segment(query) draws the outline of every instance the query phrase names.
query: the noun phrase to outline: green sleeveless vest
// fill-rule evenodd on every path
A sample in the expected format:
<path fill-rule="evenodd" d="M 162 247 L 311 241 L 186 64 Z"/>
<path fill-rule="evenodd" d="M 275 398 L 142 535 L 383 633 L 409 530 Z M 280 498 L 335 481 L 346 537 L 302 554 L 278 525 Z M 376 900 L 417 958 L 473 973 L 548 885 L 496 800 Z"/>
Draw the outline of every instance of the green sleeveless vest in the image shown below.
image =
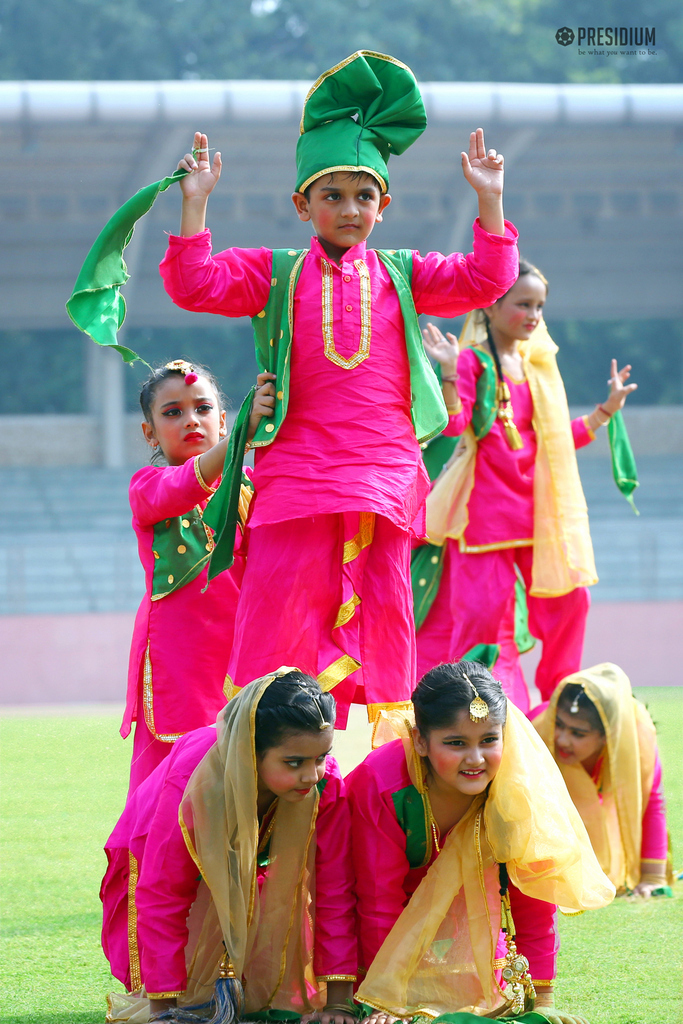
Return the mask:
<path fill-rule="evenodd" d="M 211 533 L 204 524 L 200 507 L 197 506 L 184 515 L 168 518 L 154 525 L 154 541 L 153 546 L 154 564 L 151 601 L 157 601 L 180 589 L 198 576 L 210 558 L 214 547 L 214 542 Z"/>

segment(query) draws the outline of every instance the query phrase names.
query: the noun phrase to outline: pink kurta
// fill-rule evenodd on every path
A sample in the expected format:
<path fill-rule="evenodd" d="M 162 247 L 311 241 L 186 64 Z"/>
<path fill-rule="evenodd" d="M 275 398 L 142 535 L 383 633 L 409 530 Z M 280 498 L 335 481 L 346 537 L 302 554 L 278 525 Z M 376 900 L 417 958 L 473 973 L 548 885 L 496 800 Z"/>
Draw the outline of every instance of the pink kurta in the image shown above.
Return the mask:
<path fill-rule="evenodd" d="M 515 380 L 506 376 L 506 381 L 510 389 L 514 420 L 523 441 L 523 448 L 515 451 L 509 447 L 502 422 L 496 418 L 488 434 L 477 443 L 474 485 L 468 503 L 469 522 L 460 549 L 476 551 L 484 548 L 516 546 L 533 543 L 533 482 L 537 443 L 533 423 L 533 403 L 528 382 Z M 463 410 L 449 418 L 444 434 L 448 436 L 459 436 L 470 423 L 475 402 L 477 381 L 483 372 L 483 365 L 470 347 L 459 354 L 457 387 Z M 595 436 L 588 427 L 585 416 L 572 421 L 571 425 L 575 448 L 579 449 L 592 441 Z"/>
<path fill-rule="evenodd" d="M 385 516 L 407 531 L 421 510 L 429 486 L 411 421 L 409 369 L 398 297 L 388 272 L 374 250 L 361 243 L 345 251 L 340 265 L 327 258 L 317 238 L 312 238 L 310 251 L 304 260 L 295 293 L 289 404 L 286 417 L 273 443 L 257 451 L 254 479 L 255 495 L 251 527 L 303 516 L 348 511 L 370 511 Z M 266 306 L 271 282 L 272 254 L 269 249 L 229 249 L 212 256 L 209 230 L 188 238 L 172 236 L 160 269 L 168 295 L 182 308 L 231 316 L 254 316 Z M 412 289 L 417 312 L 438 316 L 456 316 L 478 306 L 488 306 L 514 283 L 517 271 L 516 230 L 509 224 L 504 237 L 486 233 L 475 221 L 473 250 L 469 255 L 413 252 Z M 326 359 L 322 328 L 322 260 L 332 271 L 332 330 L 336 351 L 346 359 L 358 350 L 361 333 L 361 272 L 355 261 L 363 263 L 370 277 L 370 349 L 368 358 L 350 371 Z"/>
<path fill-rule="evenodd" d="M 424 867 L 411 867 L 406 851 L 407 837 L 398 819 L 393 794 L 412 786 L 407 767 L 403 742 L 397 739 L 373 751 L 346 779 L 347 788 L 352 811 L 353 856 L 356 869 L 361 965 L 367 970 L 408 901 L 438 855 L 429 834 L 428 840 L 432 850 L 429 864 Z M 551 981 L 556 975 L 556 957 L 559 946 L 556 924 L 556 907 L 529 897 L 510 884 L 510 897 L 513 916 L 517 931 L 516 942 L 520 952 L 528 958 L 532 978 Z M 421 802 L 421 798 L 415 789 L 416 799 Z"/>
<path fill-rule="evenodd" d="M 534 472 L 537 445 L 533 422 L 533 403 L 528 382 L 505 377 L 510 389 L 514 420 L 524 444 L 518 451 L 510 449 L 501 421 L 496 418 L 488 434 L 477 442 L 474 483 L 468 503 L 468 524 L 461 540 L 448 540 L 440 589 L 418 635 L 417 640 L 419 671 L 423 673 L 439 663 L 459 660 L 476 643 L 498 643 L 518 571 L 522 576 L 529 596 L 533 558 Z M 558 598 L 527 597 L 530 633 L 544 644 L 542 654 L 534 680 L 542 696 L 548 697 L 559 681 L 580 667 L 590 595 L 582 586 Z M 459 354 L 457 386 L 463 409 L 450 417 L 444 435 L 460 436 L 471 421 L 482 364 L 469 347 Z M 494 667 L 494 675 L 502 681 L 505 690 L 525 711 L 529 708 L 518 660 L 512 654 L 508 635 L 505 639 L 505 657 Z M 575 448 L 581 448 L 595 439 L 584 416 L 570 422 Z"/>
<path fill-rule="evenodd" d="M 129 852 L 136 858 L 139 874 L 134 898 L 137 915 L 137 941 L 141 980 L 148 994 L 183 993 L 187 983 L 185 949 L 188 939 L 187 916 L 198 891 L 199 880 L 197 868 L 186 847 L 178 820 L 179 806 L 190 775 L 216 740 L 216 730 L 210 726 L 188 733 L 173 746 L 170 756 L 142 783 L 128 801 L 123 814 L 106 845 L 109 864 L 101 889 L 104 913 L 102 943 L 113 973 L 130 991 L 131 975 L 129 936 Z M 313 969 L 321 980 L 335 974 L 355 978 L 357 961 L 353 883 L 350 854 L 350 823 L 344 785 L 335 760 L 328 756 L 316 824 L 315 944 Z"/>
<path fill-rule="evenodd" d="M 362 243 L 346 251 L 337 265 L 314 237 L 295 288 L 288 412 L 272 444 L 257 449 L 253 479 L 255 492 L 249 525 L 249 555 L 238 612 L 230 676 L 238 687 L 285 662 L 315 674 L 327 690 L 334 687 L 340 710 L 338 725 L 344 727 L 348 704 L 358 694 L 368 705 L 408 701 L 415 682 L 415 647 L 410 602 L 408 531 L 422 533 L 428 481 L 411 421 L 410 373 L 399 299 L 388 272 L 375 252 Z M 183 308 L 232 316 L 254 316 L 265 308 L 271 287 L 272 251 L 265 249 L 230 249 L 212 256 L 209 231 L 187 238 L 172 236 L 160 269 L 170 298 Z M 488 234 L 476 222 L 472 254 L 413 253 L 412 291 L 418 312 L 449 317 L 491 303 L 511 286 L 517 274 L 516 230 L 508 225 L 505 237 Z M 347 359 L 360 348 L 364 322 L 370 338 L 368 357 L 351 370 L 331 361 L 332 350 Z M 331 339 L 323 335 L 323 273 L 331 275 Z M 391 620 L 395 672 L 385 673 L 384 619 Z M 374 534 L 350 562 L 345 553 L 356 532 Z M 380 612 L 368 593 L 372 588 L 384 603 Z M 362 299 L 361 280 L 369 284 L 369 304 Z M 373 528 L 360 522 L 367 515 L 377 517 Z"/>
<path fill-rule="evenodd" d="M 197 505 L 205 508 L 209 495 L 196 478 L 193 457 L 181 466 L 156 467 L 148 466 L 137 471 L 131 480 L 129 493 L 140 558 L 145 571 L 146 591 L 136 617 L 130 655 L 126 707 L 121 732 L 126 737 L 134 720 L 145 724 L 152 738 L 169 744 L 186 732 L 214 722 L 218 712 L 225 704 L 223 688 L 232 641 L 242 563 L 239 558 L 231 570 L 220 575 L 206 592 L 207 566 L 194 580 L 160 600 L 152 601 L 154 525 L 167 518 L 181 516 Z"/>

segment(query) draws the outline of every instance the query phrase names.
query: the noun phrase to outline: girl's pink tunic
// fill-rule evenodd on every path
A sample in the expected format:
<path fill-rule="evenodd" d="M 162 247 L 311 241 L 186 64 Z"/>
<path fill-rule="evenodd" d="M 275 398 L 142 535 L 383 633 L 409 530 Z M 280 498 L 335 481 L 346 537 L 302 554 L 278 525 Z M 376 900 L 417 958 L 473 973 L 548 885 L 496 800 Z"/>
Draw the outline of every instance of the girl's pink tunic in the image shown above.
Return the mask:
<path fill-rule="evenodd" d="M 223 689 L 232 642 L 242 563 L 239 558 L 231 570 L 220 575 L 206 592 L 207 566 L 194 580 L 160 600 L 152 601 L 154 525 L 167 518 L 181 516 L 197 505 L 205 508 L 209 495 L 197 479 L 193 457 L 181 466 L 156 467 L 147 465 L 132 476 L 129 493 L 140 558 L 145 571 L 146 591 L 135 620 L 130 656 L 126 708 L 120 734 L 129 735 L 132 720 L 144 723 L 153 738 L 169 744 L 186 732 L 214 722 L 218 711 L 226 704 Z"/>
<path fill-rule="evenodd" d="M 402 740 L 395 740 L 375 750 L 345 779 L 352 812 L 352 832 L 359 920 L 359 964 L 367 970 L 403 909 L 438 855 L 428 835 L 432 851 L 429 863 L 425 867 L 411 865 L 407 853 L 407 836 L 398 819 L 393 796 L 411 786 Z M 528 958 L 532 979 L 549 981 L 555 978 L 558 942 L 555 906 L 529 897 L 510 884 L 510 899 L 517 932 L 516 941 L 519 951 Z M 421 802 L 421 796 L 414 790 L 416 799 Z"/>
<path fill-rule="evenodd" d="M 517 657 L 511 657 L 510 635 L 501 638 L 518 569 L 524 579 L 528 594 L 531 582 L 534 509 L 533 483 L 537 444 L 533 421 L 533 403 L 528 382 L 505 377 L 510 389 L 514 420 L 524 444 L 520 450 L 510 449 L 501 421 L 496 418 L 488 434 L 477 443 L 474 482 L 468 503 L 468 524 L 461 539 L 447 542 L 441 586 L 417 637 L 419 676 L 441 662 L 456 661 L 477 643 L 496 643 L 505 640 L 505 656 L 493 669 L 508 694 L 524 711 L 528 711 L 528 695 Z M 590 600 L 588 589 L 579 588 L 565 595 L 552 598 L 527 597 L 531 634 L 543 642 L 543 653 L 536 672 L 536 684 L 543 697 L 548 696 L 560 679 L 579 669 Z M 471 421 L 482 364 L 469 347 L 459 354 L 457 386 L 463 409 L 450 417 L 444 435 L 455 436 L 462 434 Z M 575 448 L 581 448 L 595 439 L 584 416 L 570 422 Z"/>
<path fill-rule="evenodd" d="M 102 944 L 113 974 L 130 990 L 131 976 L 129 933 L 129 853 L 136 859 L 139 873 L 134 899 L 137 916 L 137 947 L 141 980 L 148 994 L 183 993 L 187 982 L 185 949 L 188 939 L 186 920 L 199 886 L 198 870 L 186 847 L 178 820 L 179 806 L 190 775 L 216 740 L 215 728 L 205 727 L 182 736 L 165 759 L 129 798 L 123 814 L 105 846 L 109 865 L 102 884 L 103 918 Z M 336 976 L 356 980 L 356 918 L 350 850 L 350 823 L 344 785 L 335 759 L 328 757 L 316 824 L 316 873 L 314 970 L 320 981 Z"/>

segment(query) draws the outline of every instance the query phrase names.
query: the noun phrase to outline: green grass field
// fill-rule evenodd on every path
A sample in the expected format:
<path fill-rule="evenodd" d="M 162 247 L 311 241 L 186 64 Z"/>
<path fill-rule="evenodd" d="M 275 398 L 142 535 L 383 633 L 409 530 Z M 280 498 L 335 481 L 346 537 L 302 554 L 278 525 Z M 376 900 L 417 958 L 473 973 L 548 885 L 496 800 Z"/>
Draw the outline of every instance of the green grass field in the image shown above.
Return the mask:
<path fill-rule="evenodd" d="M 6 717 L 2 722 L 2 959 L 3 981 L 2 1019 L 13 1024 L 98 1024 L 104 1020 L 106 991 L 121 987 L 111 980 L 99 943 L 100 913 L 98 890 L 105 863 L 102 847 L 123 806 L 132 743 L 119 740 L 116 717 L 95 715 Z M 565 1009 L 583 1013 L 594 1024 L 677 1024 L 683 1018 L 680 985 L 683 884 L 679 884 L 675 898 L 636 902 L 620 900 L 604 910 L 561 920 L 561 947 L 557 1001 Z M 637 693 L 648 705 L 659 729 L 675 867 L 683 868 L 683 691 L 679 688 L 647 688 Z"/>

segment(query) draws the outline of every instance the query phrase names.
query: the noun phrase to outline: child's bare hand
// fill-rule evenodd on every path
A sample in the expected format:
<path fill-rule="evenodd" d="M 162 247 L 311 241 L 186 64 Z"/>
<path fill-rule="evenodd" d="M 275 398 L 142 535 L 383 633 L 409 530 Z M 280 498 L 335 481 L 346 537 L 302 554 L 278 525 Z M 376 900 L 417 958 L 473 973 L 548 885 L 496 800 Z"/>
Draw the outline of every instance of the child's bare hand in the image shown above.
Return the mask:
<path fill-rule="evenodd" d="M 461 152 L 461 160 L 463 172 L 466 179 L 479 195 L 487 194 L 493 196 L 501 196 L 503 191 L 504 169 L 504 157 L 493 149 L 486 151 L 483 130 L 480 128 L 470 134 L 469 153 Z"/>
<path fill-rule="evenodd" d="M 211 162 L 210 158 L 207 135 L 195 131 L 192 152 L 188 153 L 179 161 L 177 169 L 184 169 L 189 172 L 180 182 L 180 187 L 185 199 L 206 199 L 217 183 L 220 177 L 222 165 L 220 152 L 216 152 Z"/>
<path fill-rule="evenodd" d="M 617 359 L 612 359 L 611 364 L 611 374 L 609 382 L 611 390 L 609 396 L 603 404 L 603 409 L 611 415 L 618 410 L 622 409 L 629 394 L 637 389 L 637 384 L 626 384 L 630 376 L 631 368 L 630 364 L 618 371 Z"/>
<path fill-rule="evenodd" d="M 425 349 L 429 356 L 439 363 L 446 374 L 451 376 L 455 375 L 457 368 L 457 362 L 459 351 L 458 340 L 451 332 L 444 335 L 433 323 L 428 323 L 422 334 Z"/>
<path fill-rule="evenodd" d="M 276 375 L 266 371 L 257 374 L 257 386 L 254 396 L 249 421 L 247 440 L 252 440 L 262 417 L 273 418 L 275 405 L 275 390 L 274 383 Z"/>

